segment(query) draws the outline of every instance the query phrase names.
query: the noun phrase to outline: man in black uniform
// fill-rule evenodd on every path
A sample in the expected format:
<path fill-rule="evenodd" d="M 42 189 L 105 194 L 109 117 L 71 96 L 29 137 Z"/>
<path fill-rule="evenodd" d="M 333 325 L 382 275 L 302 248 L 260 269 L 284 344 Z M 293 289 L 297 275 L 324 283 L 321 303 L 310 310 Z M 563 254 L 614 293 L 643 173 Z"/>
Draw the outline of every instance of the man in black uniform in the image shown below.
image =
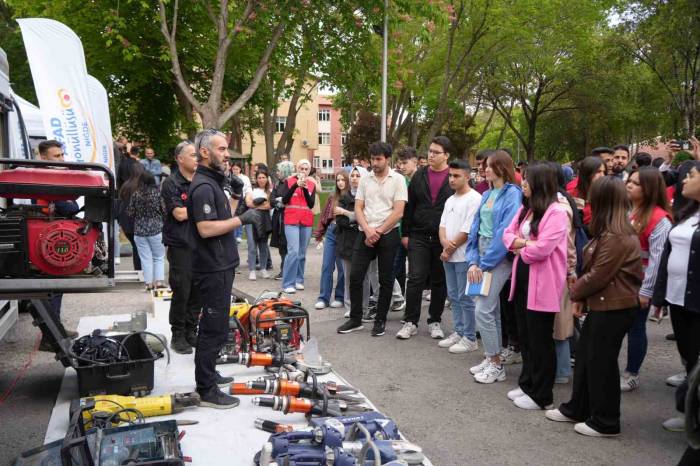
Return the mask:
<path fill-rule="evenodd" d="M 195 375 L 197 390 L 201 397 L 201 405 L 221 409 L 233 408 L 239 404 L 239 400 L 222 392 L 218 387 L 226 382 L 230 383 L 233 379 L 224 380 L 216 371 L 216 359 L 227 338 L 231 292 L 236 266 L 240 263 L 233 231 L 244 223 L 252 223 L 256 209 L 251 209 L 240 217 L 233 217 L 230 204 L 224 191 L 224 161 L 228 154 L 228 143 L 223 133 L 210 129 L 198 133 L 195 142 L 198 166 L 192 180 L 186 205 L 190 228 L 190 244 L 192 248 L 192 266 L 193 280 L 201 310 L 195 357 Z"/>
<path fill-rule="evenodd" d="M 183 141 L 175 149 L 174 156 L 177 163 L 177 170 L 162 182 L 161 195 L 165 206 L 166 216 L 163 228 L 163 243 L 168 247 L 167 256 L 169 267 L 169 284 L 173 293 L 169 313 L 169 319 L 172 334 L 170 346 L 176 352 L 182 354 L 191 354 L 196 344 L 197 319 L 199 311 L 196 294 L 190 290 L 192 286 L 191 253 L 188 243 L 188 216 L 186 204 L 191 181 L 197 166 L 197 160 L 194 144 L 188 141 Z"/>

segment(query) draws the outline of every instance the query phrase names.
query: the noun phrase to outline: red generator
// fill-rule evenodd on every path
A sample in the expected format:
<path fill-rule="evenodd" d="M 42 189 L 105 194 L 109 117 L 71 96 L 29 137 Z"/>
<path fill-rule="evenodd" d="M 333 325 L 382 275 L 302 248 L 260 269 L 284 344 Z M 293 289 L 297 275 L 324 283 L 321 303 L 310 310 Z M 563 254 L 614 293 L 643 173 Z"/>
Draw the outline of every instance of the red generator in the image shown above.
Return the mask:
<path fill-rule="evenodd" d="M 6 159 L 0 159 L 0 200 L 3 204 L 0 209 L 0 291 L 76 290 L 114 285 L 114 266 L 113 255 L 115 188 L 114 177 L 107 167 L 97 164 Z M 108 231 L 107 239 L 102 233 L 105 223 Z"/>

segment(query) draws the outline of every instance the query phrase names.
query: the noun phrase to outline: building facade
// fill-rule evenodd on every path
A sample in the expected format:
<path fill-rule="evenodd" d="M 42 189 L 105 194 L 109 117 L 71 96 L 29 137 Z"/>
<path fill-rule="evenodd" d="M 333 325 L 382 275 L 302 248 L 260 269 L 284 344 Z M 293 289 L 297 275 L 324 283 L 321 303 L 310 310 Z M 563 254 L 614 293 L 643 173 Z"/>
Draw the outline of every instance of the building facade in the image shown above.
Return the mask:
<path fill-rule="evenodd" d="M 342 168 L 343 156 L 343 146 L 345 135 L 340 122 L 340 112 L 332 107 L 332 96 L 319 94 L 316 86 L 309 92 L 309 100 L 304 103 L 297 114 L 290 160 L 295 162 L 301 159 L 308 159 L 318 172 L 325 177 L 331 177 Z M 244 156 L 252 155 L 252 164 L 266 163 L 266 151 L 264 135 L 259 131 L 252 142 L 247 134 L 242 141 L 242 151 Z M 274 138 L 275 146 L 278 142 L 286 126 L 289 109 L 289 101 L 280 101 L 278 107 Z"/>

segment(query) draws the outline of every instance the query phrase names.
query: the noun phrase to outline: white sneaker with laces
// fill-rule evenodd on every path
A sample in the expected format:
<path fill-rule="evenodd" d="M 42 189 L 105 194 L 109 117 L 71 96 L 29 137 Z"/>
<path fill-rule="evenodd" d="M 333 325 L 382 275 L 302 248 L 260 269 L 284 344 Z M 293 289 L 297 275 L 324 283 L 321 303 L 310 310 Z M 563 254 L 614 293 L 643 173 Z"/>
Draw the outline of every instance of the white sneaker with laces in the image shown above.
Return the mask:
<path fill-rule="evenodd" d="M 640 384 L 638 375 L 626 374 L 621 378 L 620 383 L 620 388 L 622 392 L 629 392 L 634 390 L 638 388 Z"/>
<path fill-rule="evenodd" d="M 621 433 L 611 434 L 607 434 L 599 432 L 589 426 L 585 422 L 582 422 L 575 424 L 574 429 L 577 433 L 588 436 L 593 437 L 610 437 L 619 436 Z"/>
<path fill-rule="evenodd" d="M 519 397 L 514 400 L 514 405 L 522 409 L 529 410 L 537 410 L 542 409 L 531 397 L 525 394 Z"/>
<path fill-rule="evenodd" d="M 553 409 L 545 411 L 545 417 L 550 420 L 557 422 L 577 422 L 577 421 L 564 415 L 557 409 Z"/>
<path fill-rule="evenodd" d="M 294 294 L 296 291 L 297 290 L 293 287 L 288 287 L 284 289 L 283 292 L 289 294 Z"/>
<path fill-rule="evenodd" d="M 269 279 L 271 276 L 269 271 L 265 269 L 264 268 L 261 272 L 263 278 L 265 279 Z"/>
<path fill-rule="evenodd" d="M 300 290 L 300 291 L 305 289 L 304 285 L 299 283 L 295 284 L 295 286 L 296 290 Z"/>
<path fill-rule="evenodd" d="M 436 339 L 444 339 L 445 337 L 443 330 L 442 330 L 439 322 L 434 322 L 428 325 L 431 336 L 431 338 Z"/>
<path fill-rule="evenodd" d="M 322 300 L 320 300 L 315 303 L 315 309 L 319 310 L 323 309 L 327 307 L 325 302 Z"/>
<path fill-rule="evenodd" d="M 477 365 L 470 368 L 469 371 L 472 375 L 475 375 L 480 373 L 489 365 L 490 361 L 487 357 L 481 363 Z"/>
<path fill-rule="evenodd" d="M 256 273 L 255 271 L 251 271 L 249 274 L 249 280 L 254 281 L 256 280 Z"/>
<path fill-rule="evenodd" d="M 511 346 L 503 349 L 500 354 L 501 360 L 503 365 L 509 365 L 522 363 L 522 358 L 521 353 L 513 350 Z"/>
<path fill-rule="evenodd" d="M 336 300 L 335 300 L 330 303 L 330 307 L 333 308 L 340 308 L 344 307 L 344 303 L 340 301 Z"/>
<path fill-rule="evenodd" d="M 472 341 L 465 337 L 461 337 L 459 341 L 453 345 L 449 347 L 448 351 L 453 354 L 460 354 L 475 351 L 478 349 L 478 345 L 476 341 Z"/>
<path fill-rule="evenodd" d="M 396 337 L 400 339 L 404 339 L 404 340 L 408 339 L 412 336 L 417 334 L 417 326 L 410 322 L 406 322 L 401 329 L 397 332 Z"/>
<path fill-rule="evenodd" d="M 473 376 L 477 383 L 488 384 L 506 380 L 506 375 L 504 367 L 501 365 L 500 367 L 493 363 L 489 362 L 488 366 L 481 372 Z"/>
<path fill-rule="evenodd" d="M 455 344 L 456 343 L 461 339 L 461 336 L 455 332 L 451 334 L 446 338 L 442 340 L 438 343 L 438 346 L 442 348 L 448 348 Z"/>
<path fill-rule="evenodd" d="M 513 401 L 522 396 L 526 394 L 524 392 L 520 387 L 516 387 L 518 388 L 512 390 L 507 393 L 507 398 Z"/>

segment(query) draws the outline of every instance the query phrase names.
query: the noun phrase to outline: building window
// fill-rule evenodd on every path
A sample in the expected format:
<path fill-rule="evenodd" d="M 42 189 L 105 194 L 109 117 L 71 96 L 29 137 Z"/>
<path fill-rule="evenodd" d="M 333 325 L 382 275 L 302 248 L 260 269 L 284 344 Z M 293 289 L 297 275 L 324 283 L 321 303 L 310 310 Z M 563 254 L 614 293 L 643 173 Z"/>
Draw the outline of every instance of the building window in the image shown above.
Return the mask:
<path fill-rule="evenodd" d="M 330 121 L 330 109 L 328 108 L 320 108 L 318 114 L 318 120 L 321 121 Z"/>
<path fill-rule="evenodd" d="M 333 167 L 333 160 L 331 159 L 326 159 L 322 160 L 322 168 L 325 169 L 332 169 Z"/>
<path fill-rule="evenodd" d="M 345 145 L 347 141 L 347 133 L 341 133 L 341 141 L 342 145 Z"/>
<path fill-rule="evenodd" d="M 330 143 L 330 133 L 319 133 L 318 141 L 320 145 L 329 145 Z"/>
<path fill-rule="evenodd" d="M 313 167 L 316 168 L 320 168 L 321 166 L 320 162 L 321 162 L 320 156 L 314 156 L 313 161 Z"/>
<path fill-rule="evenodd" d="M 279 133 L 284 132 L 286 126 L 287 118 L 286 116 L 278 116 L 276 119 L 276 132 Z"/>

